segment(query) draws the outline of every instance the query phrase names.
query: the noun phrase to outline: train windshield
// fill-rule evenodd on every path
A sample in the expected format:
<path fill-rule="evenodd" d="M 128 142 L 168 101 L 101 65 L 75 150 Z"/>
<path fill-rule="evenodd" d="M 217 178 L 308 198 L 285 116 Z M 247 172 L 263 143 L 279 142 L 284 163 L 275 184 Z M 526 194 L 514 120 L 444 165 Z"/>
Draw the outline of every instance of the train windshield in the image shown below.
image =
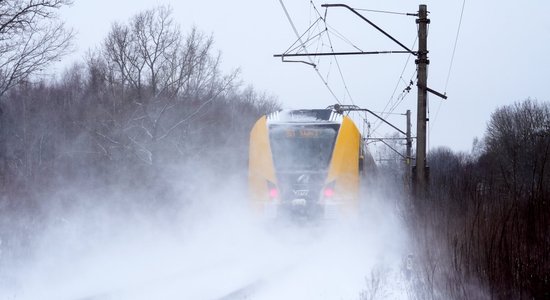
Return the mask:
<path fill-rule="evenodd" d="M 288 172 L 300 171 L 317 172 L 322 172 L 327 170 L 329 165 L 338 131 L 340 124 L 319 124 L 313 125 L 281 124 L 279 125 L 270 125 L 270 142 L 275 168 L 277 171 Z"/>

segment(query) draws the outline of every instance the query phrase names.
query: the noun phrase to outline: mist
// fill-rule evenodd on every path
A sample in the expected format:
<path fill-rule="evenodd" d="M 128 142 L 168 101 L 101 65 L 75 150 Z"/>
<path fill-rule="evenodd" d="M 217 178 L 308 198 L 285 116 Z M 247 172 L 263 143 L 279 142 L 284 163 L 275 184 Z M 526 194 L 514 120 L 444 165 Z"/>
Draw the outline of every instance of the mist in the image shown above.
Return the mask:
<path fill-rule="evenodd" d="M 367 176 L 367 193 L 361 196 L 359 219 L 345 218 L 314 223 L 269 221 L 251 211 L 248 200 L 247 161 L 250 130 L 258 118 L 281 110 L 285 102 L 308 108 L 304 95 L 280 100 L 243 82 L 237 67 L 224 65 L 212 35 L 193 27 L 181 28 L 170 6 L 153 7 L 111 24 L 105 37 L 83 57 L 53 76 L 40 74 L 69 53 L 76 33 L 65 25 L 58 11 L 73 1 L 42 0 L 34 9 L 26 9 L 27 1 L 0 1 L 0 10 L 10 17 L 0 21 L 4 30 L 0 36 L 0 122 L 0 299 L 440 299 L 547 298 L 550 294 L 549 228 L 550 162 L 550 104 L 530 98 L 498 109 L 489 117 L 485 137 L 474 140 L 471 152 L 454 152 L 446 147 L 429 150 L 429 183 L 425 198 L 413 196 L 410 159 L 404 157 L 405 147 L 396 136 L 379 148 L 370 148 L 372 167 L 378 159 L 377 171 Z M 303 85 L 292 93 L 311 93 L 301 80 L 294 81 Z M 361 117 L 355 123 L 368 126 Z M 317 96 L 308 101 L 323 101 Z"/>
<path fill-rule="evenodd" d="M 251 213 L 246 198 L 246 186 L 242 176 L 226 177 L 215 176 L 206 165 L 193 164 L 193 172 L 172 177 L 168 184 L 176 191 L 183 191 L 193 185 L 193 200 L 177 197 L 171 204 L 161 209 L 153 209 L 140 205 L 148 200 L 122 187 L 113 195 L 100 194 L 71 183 L 68 189 L 47 197 L 62 198 L 68 194 L 72 195 L 73 205 L 52 205 L 46 208 L 46 216 L 26 247 L 24 255 L 12 255 L 13 261 L 2 260 L 0 298 L 7 299 L 303 299 L 406 299 L 407 292 L 402 270 L 402 259 L 407 247 L 407 239 L 402 220 L 392 206 L 395 202 L 379 199 L 365 200 L 364 219 L 354 222 L 336 221 L 313 225 L 267 222 Z M 377 286 L 372 286 L 373 280 L 378 280 Z"/>

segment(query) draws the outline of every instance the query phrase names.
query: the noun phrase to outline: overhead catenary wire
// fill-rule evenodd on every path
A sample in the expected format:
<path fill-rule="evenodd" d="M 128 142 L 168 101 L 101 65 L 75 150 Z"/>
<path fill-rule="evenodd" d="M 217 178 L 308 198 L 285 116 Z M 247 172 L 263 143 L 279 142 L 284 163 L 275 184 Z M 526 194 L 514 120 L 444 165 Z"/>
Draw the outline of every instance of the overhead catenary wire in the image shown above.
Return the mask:
<path fill-rule="evenodd" d="M 315 5 L 312 0 L 310 0 L 310 4 L 314 9 L 318 15 L 320 19 L 324 22 L 325 26 L 325 30 L 329 44 L 330 50 L 333 54 L 335 53 L 332 41 L 330 37 L 329 31 L 329 27 L 326 19 L 328 10 L 325 7 L 325 13 L 323 17 Z M 336 65 L 345 90 L 352 104 L 352 105 L 356 105 L 351 94 L 348 87 L 338 60 L 336 56 L 337 55 L 333 55 L 334 61 Z M 339 38 L 345 41 L 360 51 L 363 51 L 357 47 L 341 34 L 335 30 L 334 30 Z M 328 79 L 328 73 L 327 76 Z"/>
<path fill-rule="evenodd" d="M 340 65 L 336 56 L 335 54 L 333 57 L 339 73 L 341 79 L 344 87 L 348 96 L 349 97 L 352 104 L 353 105 L 355 105 L 353 98 L 350 93 L 341 69 Z M 328 32 L 328 28 L 326 28 L 327 30 L 327 36 L 330 46 L 331 51 L 334 53 L 334 50 L 333 45 L 331 40 L 330 35 Z"/>
<path fill-rule="evenodd" d="M 398 79 L 391 96 L 390 97 L 390 98 L 386 104 L 382 111 L 386 111 L 386 110 L 391 104 L 401 81 L 403 81 L 403 76 L 406 70 L 409 63 L 410 59 L 412 55 L 410 53 L 407 57 L 405 64 Z M 417 42 L 418 38 L 419 37 L 416 37 L 411 48 L 414 48 Z M 405 82 L 406 84 L 408 83 L 406 82 Z"/>
<path fill-rule="evenodd" d="M 447 91 L 448 84 L 450 77 L 453 64 L 457 46 L 461 27 L 463 16 L 465 5 L 466 0 L 463 0 L 459 22 L 456 34 L 452 53 L 450 63 L 446 80 L 445 84 L 444 93 L 448 92 Z"/>
<path fill-rule="evenodd" d="M 307 55 L 308 53 L 306 47 L 307 43 L 318 37 L 318 41 L 321 40 L 321 35 L 326 34 L 326 35 L 331 53 L 335 53 L 331 37 L 329 33 L 329 28 L 326 20 L 327 10 L 323 16 L 312 1 L 310 0 L 311 6 L 316 13 L 318 17 L 314 23 L 310 25 L 304 34 L 298 37 L 299 45 L 293 48 L 292 47 L 297 43 L 295 42 L 285 53 L 296 50 L 301 47 Z M 355 106 L 355 103 L 347 85 L 342 69 L 336 55 L 333 55 L 333 59 L 336 66 L 346 93 L 349 98 L 351 103 Z M 317 27 L 320 20 L 324 22 L 325 28 L 324 30 L 312 36 L 311 31 L 312 29 Z M 360 51 L 362 51 L 350 41 L 341 34 L 335 30 L 337 36 Z M 332 94 L 332 91 L 328 85 L 328 79 L 330 72 L 330 68 L 327 74 L 326 79 L 319 75 Z M 320 73 L 312 58 L 308 54 L 308 58 L 311 64 L 312 63 L 318 74 Z M 284 4 L 281 0 L 280 1 L 290 22 L 293 24 Z M 308 38 L 304 43 L 302 40 L 303 36 L 307 33 Z M 298 32 L 293 25 L 294 32 L 298 35 Z M 330 62 L 330 67 L 332 66 L 332 59 Z M 337 102 L 341 104 L 336 96 Z"/>
<path fill-rule="evenodd" d="M 303 44 L 296 45 L 296 41 L 291 47 L 294 46 L 294 48 L 292 48 L 286 49 L 288 50 L 283 53 L 288 54 L 295 51 L 298 53 L 298 50 L 302 48 L 303 50 L 303 46 L 307 46 L 307 44 L 311 42 L 315 39 L 317 39 L 317 43 L 322 36 L 324 32 L 320 32 L 310 37 L 306 40 L 303 43 Z"/>
<path fill-rule="evenodd" d="M 382 110 L 381 116 L 386 117 L 394 111 L 402 102 L 409 93 L 411 85 L 412 85 L 413 79 L 416 74 L 416 69 L 413 73 L 409 81 L 407 83 L 404 79 L 403 76 L 407 68 L 411 58 L 412 54 L 408 54 L 406 61 L 392 93 L 386 104 Z M 395 95 L 399 86 L 402 82 L 407 85 L 402 92 L 397 98 L 395 102 L 393 103 Z M 372 133 L 375 133 L 377 129 L 381 126 L 382 122 L 377 119 L 373 125 Z M 416 37 L 411 48 L 414 48 L 418 40 L 418 37 Z"/>
<path fill-rule="evenodd" d="M 288 20 L 303 49 L 306 54 L 308 54 L 307 48 L 306 47 L 303 42 L 302 43 L 301 37 L 297 30 L 295 25 L 291 18 L 289 13 L 284 4 L 283 0 L 279 0 L 279 1 Z M 318 76 L 321 79 L 325 86 L 336 101 L 340 104 L 342 104 L 341 102 L 320 73 L 317 67 L 314 63 L 312 58 L 308 56 L 308 59 L 311 65 L 312 65 Z"/>
<path fill-rule="evenodd" d="M 452 53 L 449 65 L 446 81 L 445 80 L 444 94 L 446 94 L 451 73 L 455 55 L 457 47 L 460 31 L 464 13 L 465 5 L 466 0 L 463 0 L 459 21 L 456 34 Z M 442 102 L 443 101 L 440 101 L 434 117 L 432 122 L 430 124 L 430 128 L 434 124 L 437 119 L 438 116 L 441 108 Z"/>
<path fill-rule="evenodd" d="M 326 12 L 325 10 L 325 15 L 323 16 L 322 17 L 319 11 L 315 5 L 313 1 L 314 0 L 310 0 L 310 6 L 313 7 L 313 8 L 316 12 L 319 17 L 325 21 L 326 16 Z"/>
<path fill-rule="evenodd" d="M 334 52 L 330 38 L 328 35 L 328 25 L 326 21 L 327 14 L 327 10 L 325 8 L 325 12 L 323 16 L 317 8 L 313 0 L 310 0 L 310 5 L 317 14 L 318 18 L 324 22 L 325 28 L 324 30 L 319 33 L 322 34 L 326 34 L 329 41 L 331 52 L 334 53 Z M 331 59 L 330 62 L 326 78 L 327 83 L 332 67 L 333 62 Z M 334 55 L 334 60 L 338 68 L 340 75 L 343 81 L 343 76 L 338 61 L 337 61 L 335 56 Z M 353 100 L 350 95 L 346 85 L 344 81 L 344 85 L 346 89 L 348 95 L 353 104 Z M 316 53 L 318 51 L 319 45 L 318 45 L 316 49 Z M 321 57 L 317 57 L 318 61 L 320 61 Z M 325 43 L 322 43 L 321 48 L 323 48 L 324 44 Z"/>
<path fill-rule="evenodd" d="M 317 29 L 321 26 L 321 22 L 320 22 L 322 19 L 318 17 L 307 30 L 308 32 L 308 39 L 313 39 L 315 36 L 312 37 L 312 34 L 317 31 Z M 311 20 L 310 18 L 310 22 L 311 24 Z M 317 34 L 316 34 L 317 36 L 320 32 Z"/>
<path fill-rule="evenodd" d="M 323 40 L 323 33 L 325 33 L 321 31 L 320 33 L 319 31 L 318 37 L 316 43 L 315 52 L 317 52 L 320 50 L 318 49 L 323 49 L 324 45 Z M 320 64 L 320 57 L 315 57 L 317 64 Z M 328 73 L 326 77 L 327 77 L 326 81 L 329 82 L 328 79 Z M 330 73 L 330 68 L 329 71 Z"/>
<path fill-rule="evenodd" d="M 299 36 L 297 40 L 292 44 L 289 47 L 286 51 L 284 51 L 285 54 L 291 52 L 296 51 L 297 49 L 301 48 L 307 43 L 315 38 L 321 34 L 323 33 L 321 32 L 312 37 L 310 34 L 311 30 L 321 19 L 322 18 L 318 18 L 315 22 L 312 23 L 309 27 L 303 34 Z M 308 37 L 304 43 L 301 39 L 306 35 L 307 32 L 308 36 Z"/>
<path fill-rule="evenodd" d="M 415 69 L 411 76 L 408 83 L 404 81 L 404 83 L 408 85 L 405 87 L 401 93 L 397 98 L 397 100 L 390 108 L 386 114 L 386 116 L 391 113 L 393 113 L 396 108 L 403 102 L 405 98 L 410 92 L 414 83 L 413 78 L 417 76 L 417 72 Z"/>
<path fill-rule="evenodd" d="M 365 52 L 363 50 L 358 47 L 348 39 L 342 34 L 335 29 L 335 28 L 331 26 L 326 23 L 327 28 L 329 28 L 331 32 L 332 32 L 339 38 L 357 50 L 361 52 Z"/>
<path fill-rule="evenodd" d="M 386 105 L 384 109 L 385 111 L 389 105 L 391 105 L 396 92 L 399 85 L 400 81 L 406 83 L 403 79 L 403 75 L 406 68 L 410 59 L 410 56 L 415 54 L 405 46 L 383 31 L 363 17 L 362 18 L 366 21 L 373 26 L 379 30 L 384 34 L 407 50 L 411 54 L 407 58 L 406 64 L 403 70 L 390 99 L 390 101 Z M 412 79 L 409 81 L 411 82 L 403 91 L 398 98 L 397 102 L 390 109 L 391 113 L 403 100 L 409 92 L 411 88 L 412 83 Z M 398 13 L 394 12 L 386 11 L 379 11 L 368 9 L 360 9 L 358 10 L 367 11 L 378 12 L 400 14 L 411 16 L 416 16 L 417 14 Z M 361 51 L 361 50 L 348 40 L 340 34 L 335 30 L 333 30 L 337 32 L 336 36 L 340 38 L 357 49 Z M 341 76 L 344 86 L 350 97 L 349 90 L 342 75 Z M 327 36 L 331 45 L 331 49 L 334 54 L 331 40 L 329 35 L 327 27 Z M 335 60 L 341 74 L 341 70 L 338 62 L 335 56 Z M 325 9 L 331 6 L 339 6 L 337 5 L 324 5 Z M 327 24 L 326 15 L 327 9 L 325 13 L 324 23 Z M 353 9 L 345 5 L 340 5 L 348 8 L 353 11 Z M 416 43 L 416 38 L 413 47 Z M 309 2 L 313 5 L 312 1 Z M 320 13 L 316 10 L 317 11 L 320 17 Z M 356 14 L 361 17 L 357 12 Z"/>
<path fill-rule="evenodd" d="M 330 75 L 332 68 L 332 61 L 330 61 L 327 74 L 326 77 L 327 83 L 328 81 L 328 79 Z"/>
<path fill-rule="evenodd" d="M 394 111 L 404 100 L 409 93 L 410 93 L 411 87 L 413 83 L 412 78 L 409 84 L 402 92 L 397 98 L 397 103 L 396 101 L 392 107 L 391 107 L 389 111 L 385 112 L 384 113 L 384 118 L 386 118 L 391 115 L 404 115 L 401 113 L 394 113 Z M 377 120 L 377 121 L 374 125 L 373 124 L 374 128 L 371 133 L 376 133 L 379 127 L 383 124 L 382 122 Z M 416 75 L 416 71 L 413 75 L 414 76 Z"/>
<path fill-rule="evenodd" d="M 336 56 L 349 53 L 335 53 L 331 35 L 335 36 L 361 52 L 364 52 L 348 39 L 336 30 L 328 25 L 327 18 L 328 7 L 339 6 L 337 5 L 322 5 L 326 8 L 323 16 L 314 4 L 313 0 L 309 1 L 311 5 L 310 12 L 310 27 L 300 36 L 284 3 L 283 0 L 279 0 L 284 12 L 298 39 L 289 49 L 302 53 L 291 54 L 287 51 L 284 55 L 279 55 L 285 60 L 286 56 L 307 56 L 310 63 L 314 68 L 319 77 L 337 102 L 341 104 L 341 102 L 329 85 L 330 68 L 325 79 L 321 74 L 320 70 L 315 62 L 319 63 L 321 54 L 333 56 L 333 59 L 338 71 L 345 91 L 351 102 L 355 105 L 354 101 L 344 77 L 342 69 Z M 386 113 L 392 113 L 395 108 L 400 105 L 411 89 L 412 83 L 405 82 L 403 75 L 406 69 L 411 55 L 418 55 L 416 53 L 405 46 L 356 12 L 354 12 L 359 16 L 405 49 L 411 54 L 407 57 L 407 61 L 390 99 L 382 111 L 386 111 L 389 105 L 390 109 Z M 317 49 L 321 43 L 323 49 L 325 46 L 330 47 L 330 53 L 320 53 L 314 52 L 310 54 L 312 43 L 317 38 Z M 384 13 L 398 14 L 410 16 L 416 16 L 417 14 L 402 13 L 389 11 L 384 11 L 360 8 L 356 10 Z M 400 82 L 404 82 L 407 86 L 394 102 L 396 92 Z M 325 30 L 321 32 L 316 33 L 320 20 L 325 24 Z M 314 19 L 312 14 L 313 10 L 317 14 L 318 18 L 311 24 Z M 325 40 L 321 36 L 326 34 L 328 45 L 325 44 Z M 353 11 L 353 9 L 345 5 L 340 5 L 348 8 Z M 304 43 L 304 34 L 307 38 Z M 306 61 L 300 61 L 307 64 Z M 298 41 L 299 45 L 295 46 Z M 330 61 L 332 66 L 333 61 Z"/>

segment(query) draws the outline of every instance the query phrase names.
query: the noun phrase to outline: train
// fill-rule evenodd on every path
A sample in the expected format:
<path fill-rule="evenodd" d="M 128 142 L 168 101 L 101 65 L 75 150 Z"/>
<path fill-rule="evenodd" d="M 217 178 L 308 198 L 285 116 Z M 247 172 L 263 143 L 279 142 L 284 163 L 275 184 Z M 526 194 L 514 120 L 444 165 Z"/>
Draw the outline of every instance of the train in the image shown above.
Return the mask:
<path fill-rule="evenodd" d="M 256 121 L 250 132 L 248 181 L 250 203 L 252 208 L 257 214 L 269 219 L 287 218 L 305 220 L 319 220 L 357 217 L 359 210 L 363 178 L 367 175 L 367 166 L 372 166 L 374 161 L 363 142 L 361 134 L 353 120 L 348 116 L 334 109 L 319 109 L 284 110 L 265 115 Z"/>

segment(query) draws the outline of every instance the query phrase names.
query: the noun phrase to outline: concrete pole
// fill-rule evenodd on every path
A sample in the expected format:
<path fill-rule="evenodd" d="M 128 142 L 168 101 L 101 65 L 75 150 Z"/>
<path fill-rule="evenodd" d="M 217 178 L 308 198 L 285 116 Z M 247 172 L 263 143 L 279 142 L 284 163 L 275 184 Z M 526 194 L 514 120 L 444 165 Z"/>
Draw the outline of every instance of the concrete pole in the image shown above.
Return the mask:
<path fill-rule="evenodd" d="M 406 169 L 407 167 L 406 172 L 407 185 L 410 189 L 411 184 L 412 176 L 411 177 L 412 165 L 411 161 L 412 151 L 412 147 L 411 126 L 411 111 L 407 109 L 406 114 Z"/>
<path fill-rule="evenodd" d="M 417 105 L 417 142 L 416 157 L 415 192 L 418 197 L 424 197 L 427 190 L 428 178 L 426 155 L 427 153 L 427 135 L 426 133 L 427 123 L 427 66 L 429 63 L 427 45 L 427 27 L 429 23 L 427 16 L 427 6 L 422 3 L 419 7 L 419 15 L 416 21 L 418 25 L 418 59 L 416 60 L 417 68 L 418 102 Z"/>

